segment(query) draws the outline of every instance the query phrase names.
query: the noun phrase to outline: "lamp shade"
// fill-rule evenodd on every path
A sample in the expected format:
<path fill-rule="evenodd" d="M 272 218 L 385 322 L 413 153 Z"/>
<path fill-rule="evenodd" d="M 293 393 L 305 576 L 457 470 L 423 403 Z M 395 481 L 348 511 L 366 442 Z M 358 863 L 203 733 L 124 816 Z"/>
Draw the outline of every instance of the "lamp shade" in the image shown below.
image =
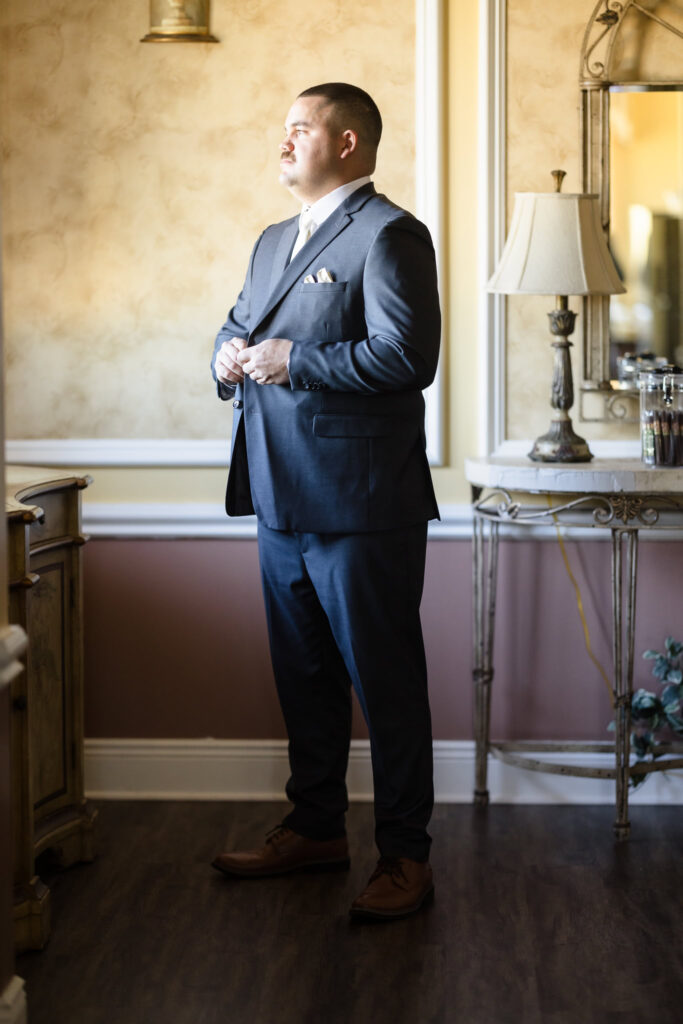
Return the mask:
<path fill-rule="evenodd" d="M 607 295 L 625 292 L 607 245 L 601 225 L 597 195 L 554 192 L 550 193 L 516 193 L 511 228 L 499 264 L 488 283 L 488 291 L 509 294 L 525 293 L 541 295 Z"/>

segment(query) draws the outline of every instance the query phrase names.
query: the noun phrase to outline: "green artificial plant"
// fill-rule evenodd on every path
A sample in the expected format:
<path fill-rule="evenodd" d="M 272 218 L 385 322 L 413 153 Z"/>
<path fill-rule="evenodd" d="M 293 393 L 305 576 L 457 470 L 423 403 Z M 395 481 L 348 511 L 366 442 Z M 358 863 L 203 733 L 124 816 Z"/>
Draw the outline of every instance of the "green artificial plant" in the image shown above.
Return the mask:
<path fill-rule="evenodd" d="M 667 752 L 670 733 L 683 737 L 683 670 L 681 663 L 683 644 L 668 636 L 665 640 L 665 653 L 647 649 L 643 654 L 644 659 L 654 660 L 652 673 L 663 688 L 659 695 L 641 688 L 632 694 L 631 705 L 631 747 L 638 761 L 653 760 Z M 634 788 L 642 784 L 648 775 L 631 776 L 631 784 Z M 611 722 L 609 728 L 614 729 L 615 723 Z"/>

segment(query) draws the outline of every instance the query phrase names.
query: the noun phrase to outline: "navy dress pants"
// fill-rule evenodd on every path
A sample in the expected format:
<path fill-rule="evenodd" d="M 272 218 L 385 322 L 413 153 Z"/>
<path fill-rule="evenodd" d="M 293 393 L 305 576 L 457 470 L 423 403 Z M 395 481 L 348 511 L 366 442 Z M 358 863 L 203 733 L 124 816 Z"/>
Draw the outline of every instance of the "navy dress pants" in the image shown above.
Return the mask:
<path fill-rule="evenodd" d="M 433 806 L 432 736 L 423 640 L 419 612 L 423 586 L 427 529 L 426 524 L 391 530 L 352 534 L 319 534 L 272 530 L 259 523 L 259 553 L 272 660 L 277 688 L 289 738 L 290 777 L 286 792 L 294 808 L 283 823 L 308 838 L 325 839 L 343 836 L 348 799 L 345 780 L 351 732 L 351 685 L 355 689 L 369 730 L 374 784 L 376 843 L 381 855 L 427 861 L 431 841 L 427 829 Z"/>

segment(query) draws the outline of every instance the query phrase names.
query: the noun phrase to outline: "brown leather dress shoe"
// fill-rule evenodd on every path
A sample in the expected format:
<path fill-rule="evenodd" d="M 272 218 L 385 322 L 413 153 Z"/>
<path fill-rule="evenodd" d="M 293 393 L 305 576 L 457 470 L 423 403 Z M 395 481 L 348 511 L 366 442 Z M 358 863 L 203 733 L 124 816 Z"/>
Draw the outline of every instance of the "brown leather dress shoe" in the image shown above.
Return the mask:
<path fill-rule="evenodd" d="M 264 877 L 278 875 L 299 870 L 322 871 L 348 868 L 350 863 L 346 837 L 323 841 L 310 839 L 297 834 L 285 826 L 278 826 L 267 834 L 265 845 L 261 848 L 247 851 L 219 854 L 212 862 L 213 867 L 225 874 L 241 877 Z"/>
<path fill-rule="evenodd" d="M 429 864 L 406 858 L 388 858 L 382 857 L 370 878 L 367 887 L 353 903 L 350 912 L 355 917 L 383 919 L 404 917 L 415 912 L 433 897 L 434 888 L 432 871 Z"/>

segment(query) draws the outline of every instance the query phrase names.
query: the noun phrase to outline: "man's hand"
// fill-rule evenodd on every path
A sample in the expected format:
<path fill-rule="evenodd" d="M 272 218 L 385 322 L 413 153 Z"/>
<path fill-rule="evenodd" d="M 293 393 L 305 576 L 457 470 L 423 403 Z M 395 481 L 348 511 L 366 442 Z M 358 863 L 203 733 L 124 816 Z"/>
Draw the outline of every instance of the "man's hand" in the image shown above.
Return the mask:
<path fill-rule="evenodd" d="M 289 378 L 287 364 L 292 345 L 290 340 L 279 338 L 271 338 L 237 353 L 237 359 L 244 373 L 257 383 L 262 384 L 289 384 Z"/>
<path fill-rule="evenodd" d="M 218 380 L 228 385 L 242 383 L 244 379 L 244 372 L 238 361 L 238 356 L 241 350 L 245 349 L 247 345 L 246 339 L 234 337 L 223 342 L 216 356 L 215 369 Z"/>

